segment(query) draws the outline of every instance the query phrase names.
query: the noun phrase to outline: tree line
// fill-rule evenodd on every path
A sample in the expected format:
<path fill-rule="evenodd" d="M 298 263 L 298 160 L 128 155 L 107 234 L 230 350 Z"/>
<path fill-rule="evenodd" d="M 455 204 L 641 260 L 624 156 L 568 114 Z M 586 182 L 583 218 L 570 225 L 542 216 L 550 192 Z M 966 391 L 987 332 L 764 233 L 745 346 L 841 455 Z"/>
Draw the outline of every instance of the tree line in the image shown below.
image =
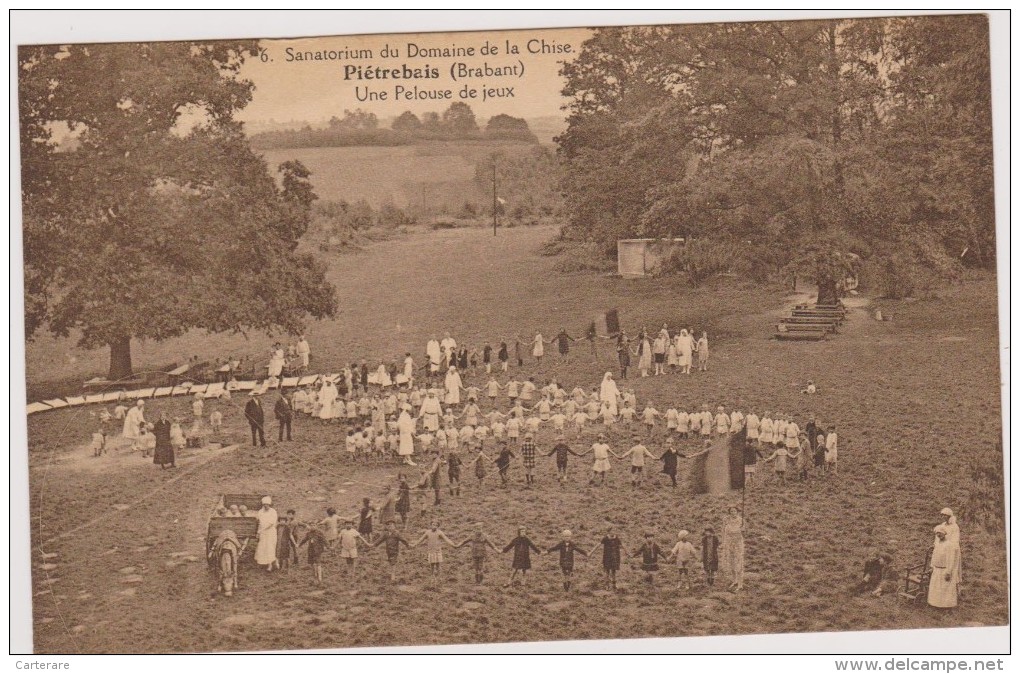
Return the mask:
<path fill-rule="evenodd" d="M 563 65 L 570 126 L 557 140 L 565 172 L 563 186 L 571 219 L 564 232 L 570 237 L 594 243 L 610 254 L 621 237 L 683 236 L 716 242 L 699 249 L 757 278 L 796 270 L 828 282 L 861 263 L 871 283 L 891 294 L 901 294 L 954 273 L 961 263 L 993 269 L 995 258 L 989 47 L 986 16 L 951 16 L 673 26 L 602 28 L 585 42 L 577 59 Z M 680 269 L 699 261 L 679 259 Z"/>
<path fill-rule="evenodd" d="M 408 110 L 394 119 L 389 128 L 380 127 L 377 115 L 360 109 L 343 111 L 343 117 L 331 116 L 326 128 L 316 128 L 306 125 L 299 129 L 262 132 L 251 136 L 252 145 L 259 149 L 312 147 L 387 146 L 407 145 L 430 140 L 503 140 L 538 144 L 538 139 L 531 131 L 525 119 L 503 114 L 492 116 L 483 128 L 479 127 L 474 113 L 468 104 L 457 101 L 441 113 L 432 111 L 423 113 L 420 118 Z"/>

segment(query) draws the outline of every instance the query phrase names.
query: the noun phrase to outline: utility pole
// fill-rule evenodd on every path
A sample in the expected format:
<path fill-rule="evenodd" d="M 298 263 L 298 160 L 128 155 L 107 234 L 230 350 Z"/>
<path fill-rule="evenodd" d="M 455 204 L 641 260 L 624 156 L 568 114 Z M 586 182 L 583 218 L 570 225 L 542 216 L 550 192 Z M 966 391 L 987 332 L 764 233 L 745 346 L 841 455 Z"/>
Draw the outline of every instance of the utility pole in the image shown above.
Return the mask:
<path fill-rule="evenodd" d="M 493 198 L 493 235 L 497 236 L 497 188 L 496 159 L 495 155 L 493 155 L 492 176 Z"/>

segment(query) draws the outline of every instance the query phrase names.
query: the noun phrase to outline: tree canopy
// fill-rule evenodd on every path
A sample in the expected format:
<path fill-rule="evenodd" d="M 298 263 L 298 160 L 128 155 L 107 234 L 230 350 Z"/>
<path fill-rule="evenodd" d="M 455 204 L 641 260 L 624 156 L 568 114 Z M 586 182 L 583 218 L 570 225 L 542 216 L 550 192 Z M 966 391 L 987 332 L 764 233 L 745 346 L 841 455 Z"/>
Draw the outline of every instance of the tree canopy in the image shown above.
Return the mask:
<path fill-rule="evenodd" d="M 83 347 L 111 346 L 110 379 L 129 375 L 131 338 L 163 340 L 199 327 L 213 332 L 256 330 L 299 332 L 308 316 L 320 318 L 336 313 L 336 294 L 319 262 L 295 249 L 308 225 L 313 194 L 305 167 L 295 161 L 282 165 L 280 186 L 261 157 L 253 153 L 233 115 L 251 100 L 253 85 L 236 77 L 242 59 L 256 48 L 255 42 L 186 42 L 21 47 L 18 54 L 27 326 L 28 338 L 41 328 L 65 337 L 75 330 Z"/>
<path fill-rule="evenodd" d="M 564 186 L 572 221 L 566 232 L 612 250 L 618 238 L 637 236 L 688 236 L 732 241 L 752 274 L 763 276 L 794 268 L 815 276 L 837 268 L 832 255 L 854 253 L 873 265 L 874 280 L 889 290 L 901 289 L 918 270 L 949 272 L 965 248 L 975 264 L 993 266 L 994 254 L 989 58 L 987 19 L 979 15 L 615 28 L 598 29 L 584 44 L 577 59 L 564 65 L 569 128 L 558 140 L 566 171 Z"/>

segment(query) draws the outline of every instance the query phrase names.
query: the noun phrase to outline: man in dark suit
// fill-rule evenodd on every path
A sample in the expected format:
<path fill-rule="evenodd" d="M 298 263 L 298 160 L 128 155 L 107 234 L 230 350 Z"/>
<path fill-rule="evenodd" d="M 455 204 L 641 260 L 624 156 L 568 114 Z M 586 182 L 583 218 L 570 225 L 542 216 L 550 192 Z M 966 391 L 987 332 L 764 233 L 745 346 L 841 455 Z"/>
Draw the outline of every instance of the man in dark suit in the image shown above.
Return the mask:
<path fill-rule="evenodd" d="M 284 438 L 284 434 L 286 429 L 286 438 L 289 442 L 292 438 L 291 433 L 293 414 L 293 408 L 290 400 L 281 389 L 277 402 L 274 408 L 274 414 L 279 423 L 279 441 L 282 442 Z"/>
<path fill-rule="evenodd" d="M 266 447 L 266 441 L 264 431 L 265 416 L 259 395 L 253 391 L 248 402 L 245 407 L 245 416 L 251 428 L 252 440 L 253 447 L 257 446 L 256 437 L 258 439 L 262 447 Z"/>

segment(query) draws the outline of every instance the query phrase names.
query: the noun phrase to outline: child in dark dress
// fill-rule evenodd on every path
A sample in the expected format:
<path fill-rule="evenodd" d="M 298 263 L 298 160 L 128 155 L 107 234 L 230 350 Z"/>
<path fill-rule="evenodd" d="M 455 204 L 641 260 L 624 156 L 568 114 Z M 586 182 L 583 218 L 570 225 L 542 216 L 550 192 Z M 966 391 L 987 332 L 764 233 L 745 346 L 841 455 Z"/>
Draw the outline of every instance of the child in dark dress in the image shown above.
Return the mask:
<path fill-rule="evenodd" d="M 302 539 L 299 545 L 307 545 L 308 562 L 312 569 L 314 578 L 316 583 L 322 583 L 323 578 L 321 558 L 328 546 L 328 543 L 325 535 L 319 528 L 311 527 Z"/>
<path fill-rule="evenodd" d="M 377 547 L 384 544 L 390 573 L 391 582 L 395 583 L 397 579 L 397 565 L 399 560 L 400 544 L 410 548 L 408 541 L 401 536 L 397 532 L 394 520 L 390 520 L 385 523 L 386 528 L 384 532 L 372 546 Z"/>
<path fill-rule="evenodd" d="M 460 496 L 461 468 L 464 462 L 456 451 L 451 451 L 446 459 L 448 468 L 449 488 L 450 495 Z"/>
<path fill-rule="evenodd" d="M 405 476 L 402 472 L 398 477 L 398 494 L 395 509 L 401 520 L 402 527 L 406 528 L 408 515 L 411 509 L 411 496 L 410 487 Z"/>
<path fill-rule="evenodd" d="M 376 511 L 375 507 L 372 507 L 370 499 L 366 497 L 363 500 L 363 505 L 359 517 L 358 532 L 370 543 L 372 542 L 373 526 L 373 521 Z"/>
<path fill-rule="evenodd" d="M 622 540 L 616 535 L 615 528 L 610 527 L 607 532 L 606 536 L 601 539 L 600 543 L 595 546 L 589 551 L 588 555 L 593 555 L 601 544 L 603 550 L 602 563 L 605 577 L 612 589 L 616 590 L 616 575 L 620 568 L 621 558 Z"/>
<path fill-rule="evenodd" d="M 494 463 L 497 467 L 501 480 L 501 484 L 504 488 L 508 486 L 508 472 L 512 458 L 516 458 L 516 456 L 505 442 L 500 443 L 500 452 Z"/>
<path fill-rule="evenodd" d="M 292 527 L 295 522 L 295 510 L 289 510 L 286 515 L 279 518 L 277 526 L 277 550 L 276 554 L 279 567 L 281 571 L 288 571 L 292 559 L 296 566 L 298 562 L 297 549 L 297 543 L 295 539 Z"/>
<path fill-rule="evenodd" d="M 513 584 L 519 572 L 520 573 L 522 586 L 526 584 L 526 574 L 531 569 L 530 552 L 532 549 L 539 555 L 544 554 L 527 535 L 526 527 L 519 527 L 517 536 L 501 550 L 505 553 L 513 550 L 512 572 L 510 577 L 504 587 L 509 587 Z"/>

